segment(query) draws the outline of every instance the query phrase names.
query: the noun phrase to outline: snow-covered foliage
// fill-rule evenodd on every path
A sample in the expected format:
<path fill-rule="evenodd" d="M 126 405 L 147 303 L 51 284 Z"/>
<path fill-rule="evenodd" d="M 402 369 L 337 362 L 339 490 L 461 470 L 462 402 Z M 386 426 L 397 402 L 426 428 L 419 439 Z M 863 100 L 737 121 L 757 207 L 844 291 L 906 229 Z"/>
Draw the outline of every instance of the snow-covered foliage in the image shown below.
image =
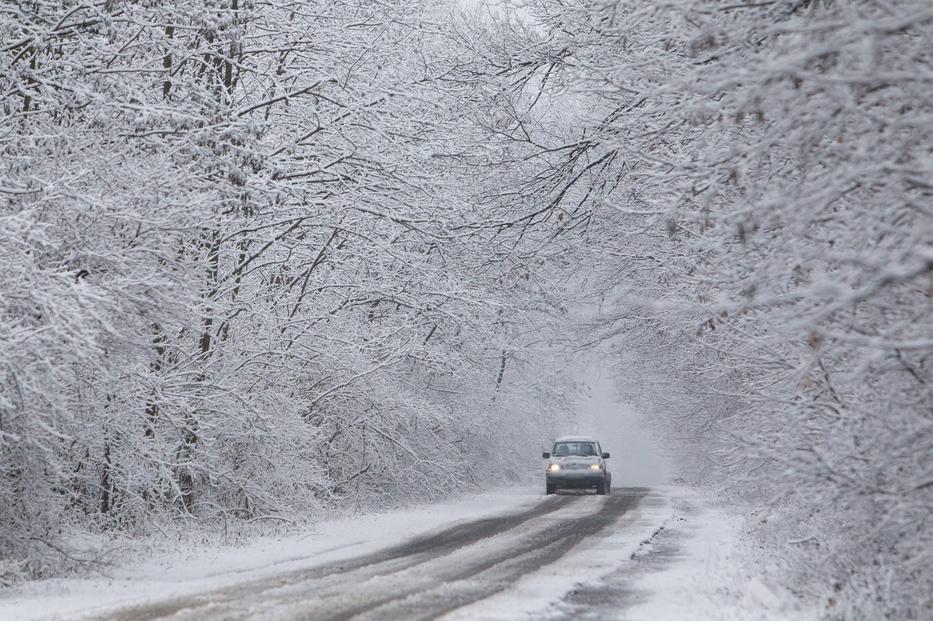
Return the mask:
<path fill-rule="evenodd" d="M 512 0 L 482 20 L 458 18 L 444 3 L 216 0 L 30 1 L 0 9 L 0 556 L 20 573 L 41 573 L 70 554 L 59 536 L 73 527 L 147 529 L 166 516 L 283 518 L 347 497 L 370 503 L 453 490 L 480 477 L 499 476 L 565 415 L 565 376 L 550 343 L 607 344 L 617 353 L 623 390 L 665 433 L 685 472 L 762 504 L 758 534 L 806 596 L 824 598 L 828 617 L 918 619 L 930 614 L 933 486 L 933 10 L 926 0 L 724 1 Z M 565 309 L 589 307 L 569 294 L 567 284 L 581 285 L 602 312 L 578 334 L 567 331 Z"/>
<path fill-rule="evenodd" d="M 534 278 L 541 264 L 519 236 L 495 228 L 497 202 L 484 200 L 498 156 L 484 123 L 497 80 L 458 79 L 458 61 L 445 50 L 446 26 L 418 2 L 256 2 L 252 0 L 92 1 L 7 3 L 0 11 L 0 266 L 0 557 L 22 574 L 42 574 L 71 557 L 64 538 L 73 528 L 146 530 L 168 515 L 249 520 L 292 517 L 344 498 L 370 504 L 443 493 L 506 474 L 549 435 L 557 414 L 564 416 L 564 382 L 545 342 L 558 314 L 552 284 Z"/>
<path fill-rule="evenodd" d="M 800 591 L 824 598 L 828 617 L 916 619 L 929 616 L 933 528 L 933 157 L 933 9 L 925 0 L 742 3 L 701 0 L 679 0 L 672 3 L 538 0 L 516 3 L 530 20 L 531 45 L 515 35 L 513 65 L 535 74 L 524 85 L 545 100 L 525 115 L 542 121 L 533 133 L 529 119 L 511 126 L 512 139 L 530 152 L 538 167 L 527 180 L 525 195 L 541 194 L 539 218 L 579 225 L 586 245 L 577 256 L 597 268 L 587 281 L 603 311 L 586 338 L 613 344 L 625 393 L 665 431 L 686 472 L 769 506 L 759 534 L 797 576 Z"/>

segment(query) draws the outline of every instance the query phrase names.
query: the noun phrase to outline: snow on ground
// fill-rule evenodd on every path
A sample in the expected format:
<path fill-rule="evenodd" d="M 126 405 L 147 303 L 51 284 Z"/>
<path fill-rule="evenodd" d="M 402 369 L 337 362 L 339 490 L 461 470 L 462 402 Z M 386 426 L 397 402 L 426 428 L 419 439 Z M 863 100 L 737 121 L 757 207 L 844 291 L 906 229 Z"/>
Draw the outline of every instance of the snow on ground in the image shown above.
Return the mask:
<path fill-rule="evenodd" d="M 764 582 L 762 570 L 766 563 L 744 535 L 742 517 L 718 507 L 714 501 L 696 491 L 675 487 L 614 489 L 614 495 L 628 495 L 634 503 L 614 524 L 587 538 L 549 564 L 540 562 L 501 592 L 446 614 L 446 621 L 534 619 L 617 619 L 627 621 L 653 621 L 669 619 L 808 621 L 818 618 L 815 610 L 803 610 L 778 586 Z M 368 554 L 447 526 L 528 509 L 546 500 L 537 486 L 486 493 L 409 509 L 322 522 L 306 532 L 285 537 L 259 539 L 246 546 L 158 554 L 144 562 L 131 563 L 111 571 L 110 577 L 49 580 L 25 585 L 0 595 L 0 619 L 74 619 L 170 597 L 190 595 L 251 580 Z M 429 563 L 416 564 L 403 571 L 374 574 L 373 588 L 385 583 L 385 592 L 400 592 L 411 585 L 405 581 L 428 580 L 430 574 L 449 565 L 482 566 L 484 561 L 523 541 L 541 541 L 605 507 L 609 499 L 595 496 L 574 501 L 512 528 L 477 539 Z M 307 605 L 306 599 L 286 600 L 275 605 Z M 494 567 L 489 570 L 493 585 L 509 573 L 497 576 Z M 290 588 L 319 588 L 298 582 Z"/>
<path fill-rule="evenodd" d="M 752 543 L 743 533 L 744 518 L 719 508 L 707 499 L 691 490 L 670 490 L 669 505 L 672 512 L 664 524 L 664 530 L 653 534 L 649 541 L 639 546 L 630 562 L 639 567 L 635 576 L 623 569 L 619 577 L 626 580 L 630 603 L 616 617 L 628 621 L 643 621 L 665 619 L 714 619 L 718 621 L 785 620 L 801 621 L 816 620 L 819 611 L 803 609 L 795 599 L 779 585 L 766 583 L 757 569 L 763 566 Z"/>
<path fill-rule="evenodd" d="M 742 534 L 743 518 L 717 508 L 711 500 L 694 491 L 675 487 L 654 488 L 641 502 L 637 510 L 624 514 L 615 528 L 583 544 L 558 561 L 522 578 L 510 589 L 445 616 L 445 621 L 495 621 L 521 619 L 616 619 L 628 621 L 654 621 L 672 619 L 715 620 L 810 621 L 818 617 L 816 610 L 804 610 L 778 586 L 766 584 L 756 573 L 754 554 L 749 541 Z"/>
<path fill-rule="evenodd" d="M 277 538 L 259 538 L 247 545 L 159 553 L 146 560 L 108 569 L 106 577 L 55 579 L 34 582 L 0 592 L 0 619 L 34 620 L 43 619 L 72 619 L 154 599 L 194 593 L 261 577 L 358 556 L 400 543 L 410 538 L 459 521 L 479 519 L 493 515 L 517 511 L 542 501 L 541 489 L 535 488 L 510 488 L 402 510 L 323 521 L 303 533 Z"/>
<path fill-rule="evenodd" d="M 637 509 L 625 513 L 615 526 L 601 535 L 583 543 L 570 553 L 538 571 L 523 578 L 510 588 L 492 597 L 457 610 L 444 617 L 445 621 L 504 620 L 523 618 L 543 618 L 554 612 L 555 605 L 572 591 L 584 584 L 598 585 L 600 578 L 614 571 L 660 523 L 670 516 L 670 507 L 658 493 L 652 493 L 643 499 Z M 617 494 L 622 491 L 615 487 L 613 493 Z"/>

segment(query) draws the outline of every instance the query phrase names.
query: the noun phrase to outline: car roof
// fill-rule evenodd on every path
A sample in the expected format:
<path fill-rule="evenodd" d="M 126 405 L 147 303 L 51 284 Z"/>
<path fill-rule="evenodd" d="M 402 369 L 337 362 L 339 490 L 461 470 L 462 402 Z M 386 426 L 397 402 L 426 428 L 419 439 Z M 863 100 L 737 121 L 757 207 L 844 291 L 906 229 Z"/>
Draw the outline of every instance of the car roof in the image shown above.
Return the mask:
<path fill-rule="evenodd" d="M 564 436 L 556 438 L 554 442 L 596 442 L 596 440 L 589 436 L 584 436 L 579 435 L 575 436 Z"/>

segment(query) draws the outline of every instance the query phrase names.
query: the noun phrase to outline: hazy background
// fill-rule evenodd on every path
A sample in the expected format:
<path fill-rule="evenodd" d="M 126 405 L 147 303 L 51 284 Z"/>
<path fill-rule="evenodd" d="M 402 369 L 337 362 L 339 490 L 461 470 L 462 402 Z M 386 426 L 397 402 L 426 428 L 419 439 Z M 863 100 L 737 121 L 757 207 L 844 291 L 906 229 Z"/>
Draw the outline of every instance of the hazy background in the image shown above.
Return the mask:
<path fill-rule="evenodd" d="M 652 438 L 638 414 L 625 404 L 619 401 L 613 387 L 611 372 L 604 362 L 595 361 L 577 370 L 577 380 L 585 390 L 577 403 L 578 422 L 563 433 L 576 433 L 595 436 L 605 451 L 610 452 L 609 469 L 612 474 L 614 486 L 629 485 L 657 485 L 667 482 L 667 471 L 662 448 Z"/>

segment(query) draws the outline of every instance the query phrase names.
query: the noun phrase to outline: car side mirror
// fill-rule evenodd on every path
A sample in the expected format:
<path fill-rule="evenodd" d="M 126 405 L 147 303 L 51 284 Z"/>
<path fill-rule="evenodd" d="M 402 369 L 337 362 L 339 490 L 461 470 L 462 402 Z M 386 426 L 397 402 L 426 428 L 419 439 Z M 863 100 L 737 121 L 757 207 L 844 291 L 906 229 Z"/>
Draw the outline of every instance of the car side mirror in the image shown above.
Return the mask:
<path fill-rule="evenodd" d="M 549 459 L 551 456 L 552 455 L 548 452 L 544 452 L 543 451 L 542 456 L 545 459 Z"/>
<path fill-rule="evenodd" d="M 600 456 L 604 459 L 606 459 L 610 458 L 610 453 L 606 452 L 605 452 Z"/>

